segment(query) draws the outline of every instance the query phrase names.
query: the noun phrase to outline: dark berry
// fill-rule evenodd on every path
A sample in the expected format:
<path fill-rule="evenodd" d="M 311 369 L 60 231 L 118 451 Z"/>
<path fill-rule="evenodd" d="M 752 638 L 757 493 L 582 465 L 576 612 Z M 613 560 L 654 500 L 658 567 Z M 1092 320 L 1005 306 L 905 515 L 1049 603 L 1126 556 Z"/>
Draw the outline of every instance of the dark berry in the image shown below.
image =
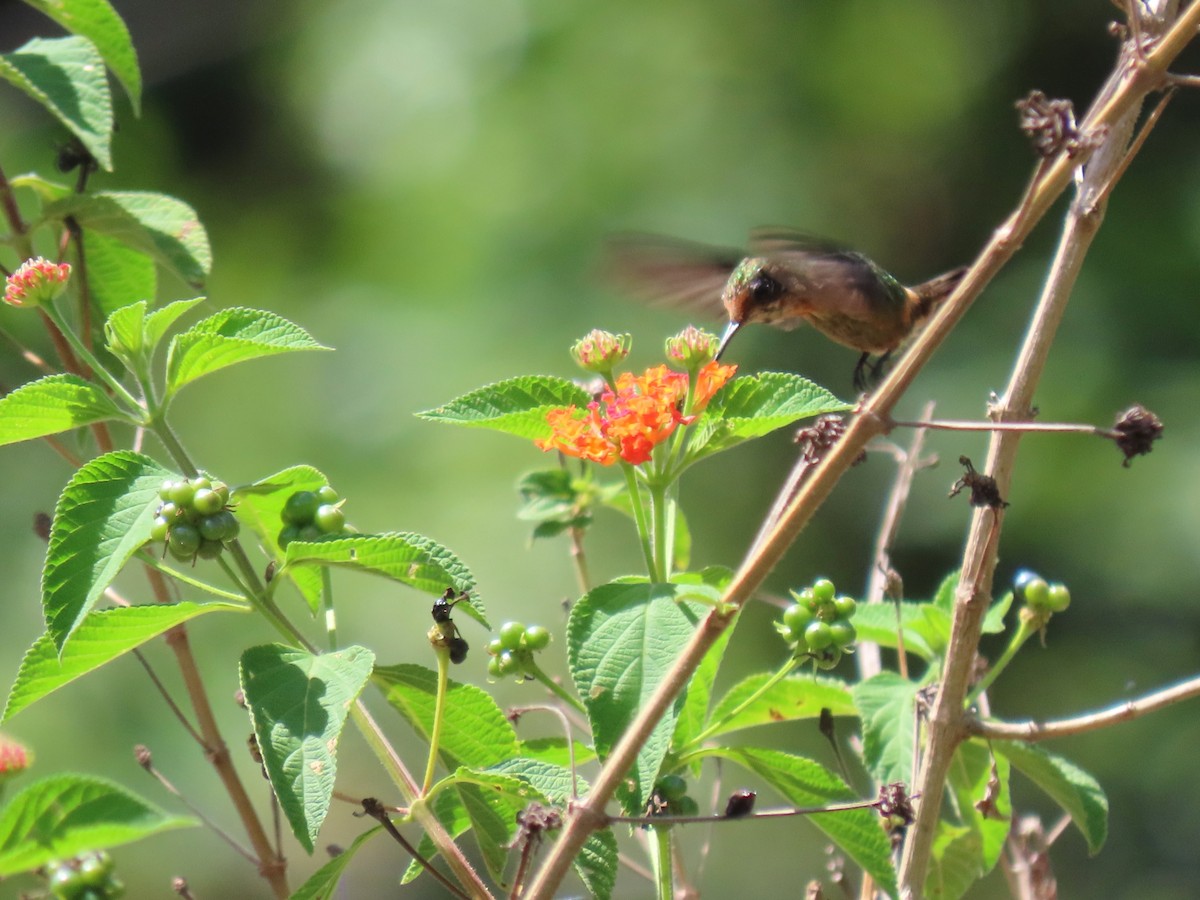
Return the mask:
<path fill-rule="evenodd" d="M 299 491 L 292 494 L 285 503 L 281 516 L 284 522 L 302 527 L 311 523 L 318 507 L 320 502 L 316 494 L 311 491 Z"/>
<path fill-rule="evenodd" d="M 460 636 L 455 636 L 448 640 L 450 661 L 455 664 L 461 664 L 466 660 L 469 648 L 467 641 Z"/>
<path fill-rule="evenodd" d="M 217 542 L 231 540 L 236 537 L 239 529 L 236 517 L 228 510 L 222 510 L 214 514 L 206 516 L 198 521 L 198 528 L 202 537 L 208 540 Z"/>
<path fill-rule="evenodd" d="M 203 559 L 213 559 L 220 555 L 224 546 L 222 542 L 218 540 L 203 539 L 197 551 L 197 555 Z"/>
<path fill-rule="evenodd" d="M 300 529 L 295 524 L 287 524 L 281 530 L 277 538 L 277 543 L 281 549 L 286 549 L 287 545 L 299 538 Z"/>
<path fill-rule="evenodd" d="M 173 555 L 180 559 L 189 558 L 195 554 L 199 547 L 202 539 L 200 532 L 195 526 L 185 522 L 177 522 L 169 529 L 168 540 L 168 545 Z"/>

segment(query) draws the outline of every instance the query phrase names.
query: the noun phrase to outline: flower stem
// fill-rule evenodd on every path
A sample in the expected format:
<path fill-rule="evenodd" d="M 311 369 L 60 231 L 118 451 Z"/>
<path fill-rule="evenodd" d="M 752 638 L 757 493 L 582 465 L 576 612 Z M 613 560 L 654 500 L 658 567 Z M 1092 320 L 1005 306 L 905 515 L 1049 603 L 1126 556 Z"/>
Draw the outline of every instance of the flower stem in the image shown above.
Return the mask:
<path fill-rule="evenodd" d="M 680 752 L 685 752 L 689 749 L 697 746 L 713 735 L 720 732 L 723 728 L 785 678 L 791 674 L 795 668 L 797 663 L 796 657 L 792 656 L 764 683 L 744 700 L 718 720 L 712 723 L 692 739 Z"/>
<path fill-rule="evenodd" d="M 1019 622 L 1019 626 L 1008 646 L 999 658 L 970 692 L 967 697 L 965 703 L 968 707 L 974 704 L 979 697 L 989 688 L 1012 660 L 1023 645 L 1036 631 L 1030 621 L 1021 615 Z"/>
<path fill-rule="evenodd" d="M 650 849 L 655 878 L 656 896 L 659 900 L 673 900 L 674 893 L 673 882 L 671 842 L 671 832 L 669 827 L 651 826 L 651 844 Z"/>
<path fill-rule="evenodd" d="M 437 694 L 435 700 L 434 716 L 431 731 L 429 753 L 421 794 L 422 798 L 428 794 L 434 782 L 441 733 L 443 728 L 445 703 L 448 690 L 449 649 L 439 646 L 435 648 L 438 666 Z"/>
<path fill-rule="evenodd" d="M 626 480 L 635 522 L 647 567 L 647 575 L 653 583 L 659 581 L 656 562 L 651 542 L 651 528 L 633 466 L 623 462 L 620 465 Z"/>
<path fill-rule="evenodd" d="M 84 363 L 129 406 L 130 410 L 144 414 L 144 408 L 139 400 L 132 395 L 103 365 L 86 346 L 52 303 L 48 303 L 40 308 L 68 341 L 73 350 Z"/>
<path fill-rule="evenodd" d="M 536 679 L 562 701 L 583 715 L 587 715 L 587 710 L 579 699 L 572 695 L 561 685 L 548 676 L 535 662 L 531 661 L 527 666 L 525 671 Z"/>

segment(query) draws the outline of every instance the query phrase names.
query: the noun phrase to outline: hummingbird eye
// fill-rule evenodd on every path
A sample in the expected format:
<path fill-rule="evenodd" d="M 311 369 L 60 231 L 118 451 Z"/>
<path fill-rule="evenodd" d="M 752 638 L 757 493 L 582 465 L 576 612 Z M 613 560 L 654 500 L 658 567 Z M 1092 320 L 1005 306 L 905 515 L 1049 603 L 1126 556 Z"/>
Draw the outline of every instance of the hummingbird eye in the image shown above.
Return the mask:
<path fill-rule="evenodd" d="M 752 300 L 758 303 L 768 302 L 779 296 L 783 291 L 783 285 L 769 274 L 759 272 L 748 285 L 748 292 Z"/>

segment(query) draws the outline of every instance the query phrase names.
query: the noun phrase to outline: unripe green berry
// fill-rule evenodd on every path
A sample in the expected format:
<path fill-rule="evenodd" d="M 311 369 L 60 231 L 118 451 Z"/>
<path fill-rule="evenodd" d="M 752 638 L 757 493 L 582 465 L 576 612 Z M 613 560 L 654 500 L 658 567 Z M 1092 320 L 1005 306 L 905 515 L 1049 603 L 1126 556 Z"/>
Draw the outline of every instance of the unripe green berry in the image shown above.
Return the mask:
<path fill-rule="evenodd" d="M 197 551 L 197 555 L 202 559 L 214 559 L 220 555 L 224 547 L 223 543 L 218 540 L 203 539 Z"/>
<path fill-rule="evenodd" d="M 170 494 L 175 482 L 170 479 L 165 479 L 162 483 L 159 489 L 158 494 L 161 500 L 166 501 L 170 500 Z"/>
<path fill-rule="evenodd" d="M 490 677 L 497 679 L 503 677 L 501 671 L 500 660 L 498 656 L 491 656 L 487 664 L 487 671 Z"/>
<path fill-rule="evenodd" d="M 190 557 L 195 554 L 200 545 L 202 537 L 198 529 L 194 526 L 185 522 L 177 522 L 169 529 L 168 544 L 172 554 L 181 559 Z"/>
<path fill-rule="evenodd" d="M 1023 598 L 1027 605 L 1038 610 L 1044 610 L 1048 609 L 1049 586 L 1045 580 L 1035 576 L 1024 584 L 1022 592 Z"/>
<path fill-rule="evenodd" d="M 671 802 L 677 802 L 687 795 L 687 781 L 679 775 L 672 774 L 661 777 L 656 784 L 656 791 L 661 799 Z"/>
<path fill-rule="evenodd" d="M 211 488 L 220 498 L 223 506 L 229 503 L 230 492 L 227 484 L 220 481 L 214 481 L 211 486 Z"/>
<path fill-rule="evenodd" d="M 811 652 L 815 652 L 823 650 L 833 644 L 834 640 L 833 632 L 828 624 L 819 620 L 815 620 L 808 625 L 804 632 L 805 642 Z"/>
<path fill-rule="evenodd" d="M 497 637 L 490 640 L 487 646 L 487 653 L 492 656 L 498 656 L 504 649 L 499 638 Z"/>
<path fill-rule="evenodd" d="M 855 642 L 857 635 L 855 627 L 848 621 L 843 619 L 839 619 L 828 626 L 833 636 L 833 645 L 840 649 L 844 649 Z"/>
<path fill-rule="evenodd" d="M 526 628 L 524 624 L 516 621 L 510 621 L 503 624 L 498 633 L 499 639 L 504 650 L 513 651 L 520 649 L 521 645 L 521 641 L 526 632 Z"/>
<path fill-rule="evenodd" d="M 695 799 L 689 796 L 683 796 L 679 800 L 675 801 L 670 804 L 670 812 L 675 815 L 689 817 L 693 817 L 699 815 L 699 808 Z"/>
<path fill-rule="evenodd" d="M 332 504 L 337 503 L 340 498 L 336 490 L 327 484 L 320 487 L 316 492 L 319 501 L 323 504 Z"/>
<path fill-rule="evenodd" d="M 841 659 L 842 655 L 842 650 L 837 647 L 828 647 L 814 655 L 813 659 L 817 668 L 823 670 L 828 670 L 837 666 Z"/>
<path fill-rule="evenodd" d="M 205 489 L 211 489 L 212 483 L 208 477 L 200 475 L 188 480 L 194 491 L 197 491 Z"/>
<path fill-rule="evenodd" d="M 521 668 L 520 662 L 516 655 L 506 650 L 495 658 L 498 663 L 498 668 L 500 676 L 506 676 L 516 674 Z"/>
<path fill-rule="evenodd" d="M 312 542 L 319 541 L 325 534 L 314 524 L 310 523 L 300 527 L 297 539 L 304 542 Z"/>
<path fill-rule="evenodd" d="M 832 581 L 828 579 L 820 579 L 813 584 L 811 590 L 815 599 L 820 603 L 827 603 L 833 601 L 835 596 L 835 587 Z"/>
<path fill-rule="evenodd" d="M 300 529 L 295 524 L 287 524 L 280 531 L 276 541 L 281 549 L 285 549 L 293 541 L 299 538 Z"/>
<path fill-rule="evenodd" d="M 157 515 L 165 519 L 169 522 L 174 522 L 179 515 L 179 507 L 173 502 L 167 501 L 159 507 Z"/>
<path fill-rule="evenodd" d="M 206 516 L 214 514 L 221 510 L 225 505 L 219 494 L 210 488 L 200 488 L 195 491 L 192 501 L 192 507 L 199 515 Z"/>
<path fill-rule="evenodd" d="M 794 634 L 802 634 L 815 617 L 812 610 L 802 603 L 797 603 L 785 608 L 782 618 L 783 622 Z"/>
<path fill-rule="evenodd" d="M 181 508 L 189 506 L 195 493 L 195 489 L 189 481 L 183 480 L 174 483 L 169 493 L 169 499 Z"/>
<path fill-rule="evenodd" d="M 159 514 L 153 521 L 150 532 L 150 539 L 155 542 L 162 542 L 166 540 L 169 532 L 170 522 Z"/>
<path fill-rule="evenodd" d="M 531 625 L 526 629 L 524 637 L 524 646 L 531 651 L 539 651 L 546 648 L 551 640 L 551 634 L 549 630 L 543 626 L 537 625 Z"/>
<path fill-rule="evenodd" d="M 855 614 L 857 606 L 855 599 L 849 596 L 840 596 L 833 601 L 835 610 L 839 618 L 845 619 L 849 619 Z"/>
<path fill-rule="evenodd" d="M 809 609 L 815 611 L 817 601 L 814 593 L 811 588 L 805 588 L 798 592 L 792 592 L 796 602 Z"/>
<path fill-rule="evenodd" d="M 340 533 L 345 527 L 345 515 L 338 506 L 331 504 L 323 504 L 318 507 L 314 516 L 314 523 L 321 532 L 327 534 Z"/>
<path fill-rule="evenodd" d="M 231 540 L 237 536 L 239 529 L 236 517 L 228 510 L 222 510 L 212 515 L 206 516 L 197 523 L 201 536 L 207 540 L 220 542 Z"/>
<path fill-rule="evenodd" d="M 318 507 L 320 502 L 316 494 L 311 491 L 297 491 L 290 496 L 285 503 L 281 515 L 284 522 L 302 527 L 311 523 Z"/>
<path fill-rule="evenodd" d="M 1069 607 L 1071 600 L 1069 589 L 1063 584 L 1056 583 L 1049 586 L 1046 602 L 1046 608 L 1055 613 L 1060 613 L 1065 611 Z"/>

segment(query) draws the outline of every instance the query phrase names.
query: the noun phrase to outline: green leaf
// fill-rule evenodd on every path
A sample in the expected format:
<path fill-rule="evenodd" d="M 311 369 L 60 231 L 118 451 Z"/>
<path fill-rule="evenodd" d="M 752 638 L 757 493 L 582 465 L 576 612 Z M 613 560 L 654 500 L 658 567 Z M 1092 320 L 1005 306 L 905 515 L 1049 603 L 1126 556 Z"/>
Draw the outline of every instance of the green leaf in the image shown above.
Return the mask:
<path fill-rule="evenodd" d="M 145 328 L 145 343 L 151 350 L 155 347 L 175 321 L 205 299 L 203 296 L 193 298 L 174 301 L 152 312 L 146 317 Z"/>
<path fill-rule="evenodd" d="M 450 680 L 445 706 L 452 714 L 445 717 L 438 753 L 449 768 L 467 766 L 482 769 L 516 756 L 518 748 L 515 730 L 501 709 L 487 692 L 473 685 L 461 684 Z M 388 703 L 400 713 L 418 733 L 427 738 L 431 736 L 437 690 L 437 672 L 411 663 L 385 667 L 376 667 L 372 678 L 383 690 Z"/>
<path fill-rule="evenodd" d="M 371 651 L 357 646 L 319 655 L 276 644 L 249 648 L 242 654 L 240 666 L 241 684 L 265 767 L 278 801 L 297 839 L 311 855 L 315 838 L 328 811 L 336 775 L 336 748 L 349 708 L 369 678 L 375 657 Z"/>
<path fill-rule="evenodd" d="M 454 790 L 445 790 L 433 796 L 432 807 L 434 814 L 446 831 L 455 840 L 470 829 L 471 823 L 458 792 Z M 433 860 L 440 852 L 427 835 L 423 834 L 418 845 L 418 851 L 426 860 Z M 414 858 L 400 880 L 401 885 L 406 885 L 425 872 L 425 868 Z"/>
<path fill-rule="evenodd" d="M 350 846 L 336 855 L 316 872 L 290 896 L 289 900 L 332 900 L 337 894 L 338 883 L 355 855 L 367 841 L 382 832 L 384 826 L 380 825 L 366 831 L 357 836 Z"/>
<path fill-rule="evenodd" d="M 0 445 L 18 442 L 60 433 L 101 421 L 127 418 L 120 408 L 99 388 L 78 376 L 66 374 L 48 376 L 23 385 L 0 399 Z"/>
<path fill-rule="evenodd" d="M 1005 630 L 1004 619 L 1014 599 L 1014 593 L 1009 591 L 990 606 L 982 625 L 982 632 L 986 634 L 1001 633 Z"/>
<path fill-rule="evenodd" d="M 0 75 L 42 105 L 77 137 L 106 171 L 112 171 L 111 142 L 113 127 L 112 101 L 102 58 L 95 45 L 85 37 L 68 36 L 50 39 L 33 38 L 16 51 L 0 55 Z"/>
<path fill-rule="evenodd" d="M 964 895 L 980 876 L 981 836 L 966 827 L 949 825 L 944 819 L 938 822 L 925 884 L 925 896 L 933 900 L 956 900 Z"/>
<path fill-rule="evenodd" d="M 72 194 L 58 201 L 47 204 L 43 211 L 43 220 L 58 221 L 71 217 L 86 231 L 93 230 L 117 240 L 135 250 L 151 257 L 194 288 L 201 286 L 211 270 L 212 258 L 207 234 L 192 207 L 178 199 L 158 193 L 101 191 L 87 194 Z"/>
<path fill-rule="evenodd" d="M 905 652 L 914 654 L 927 661 L 939 659 L 946 649 L 951 625 L 951 618 L 945 610 L 931 604 L 904 601 L 900 603 L 900 611 Z M 898 648 L 896 604 L 892 600 L 881 603 L 859 604 L 853 622 L 860 641 L 867 641 L 891 648 Z"/>
<path fill-rule="evenodd" d="M 109 350 L 132 366 L 141 355 L 144 345 L 144 324 L 149 302 L 140 300 L 115 310 L 108 317 L 104 326 L 106 342 Z"/>
<path fill-rule="evenodd" d="M 591 833 L 581 848 L 573 863 L 577 872 L 591 896 L 597 900 L 609 900 L 612 896 L 616 881 L 619 865 L 619 850 L 616 838 L 611 828 L 606 828 L 600 831 Z"/>
<path fill-rule="evenodd" d="M 225 367 L 252 359 L 289 352 L 330 349 L 318 343 L 300 327 L 272 313 L 244 308 L 229 308 L 214 314 L 173 338 L 168 354 L 167 371 L 168 392 L 173 394 L 188 383 Z"/>
<path fill-rule="evenodd" d="M 1099 783 L 1089 774 L 1062 757 L 1050 753 L 1034 745 L 1007 741 L 992 741 L 993 752 L 1008 759 L 1012 765 L 1033 782 L 1068 814 L 1087 842 L 1090 854 L 1095 855 L 1103 845 L 1107 836 L 1108 801 Z"/>
<path fill-rule="evenodd" d="M 490 875 L 500 884 L 504 884 L 504 873 L 513 839 L 518 827 L 515 817 L 532 801 L 542 799 L 527 783 L 515 777 L 461 767 L 453 775 L 456 790 L 467 813 L 475 839 Z"/>
<path fill-rule="evenodd" d="M 746 440 L 758 437 L 802 419 L 852 409 L 851 405 L 845 403 L 823 388 L 807 379 L 788 373 L 767 372 L 735 378 L 716 394 L 691 430 L 685 457 L 689 463 L 736 445 Z"/>
<path fill-rule="evenodd" d="M 858 799 L 838 776 L 811 760 L 779 751 L 745 747 L 713 748 L 706 753 L 728 759 L 757 775 L 797 808 L 824 806 Z M 862 808 L 808 816 L 808 821 L 824 832 L 838 847 L 874 878 L 878 887 L 895 897 L 897 893 L 896 876 L 890 860 L 891 844 L 880 826 L 879 814 L 873 809 Z"/>
<path fill-rule="evenodd" d="M 574 405 L 582 408 L 592 401 L 590 394 L 575 383 L 553 376 L 523 376 L 487 386 L 457 398 L 438 408 L 417 413 L 418 417 L 432 421 L 493 429 L 531 440 L 549 437 L 550 431 L 545 415 L 552 409 Z"/>
<path fill-rule="evenodd" d="M 92 42 L 105 63 L 125 89 L 136 113 L 140 112 L 141 88 L 141 75 L 135 50 L 124 22 L 107 0 L 24 0 L 30 5 L 38 9 L 72 33 L 88 39 Z"/>
<path fill-rule="evenodd" d="M 705 607 L 695 602 L 679 602 L 680 597 L 696 591 L 695 585 L 628 583 L 603 584 L 584 595 L 573 607 L 568 624 L 568 660 L 578 694 L 583 699 L 591 722 L 596 749 L 602 758 L 606 756 L 663 679 L 680 650 L 691 637 Z M 643 808 L 674 733 L 679 702 L 659 719 L 639 752 L 635 763 L 618 793 L 627 812 Z"/>
<path fill-rule="evenodd" d="M 327 477 L 312 466 L 294 466 L 249 485 L 236 487 L 231 494 L 237 517 L 242 526 L 251 530 L 271 557 L 281 563 L 285 555 L 278 545 L 278 536 L 283 526 L 281 512 L 288 498 L 297 491 L 315 491 L 329 483 Z M 299 566 L 276 571 L 276 579 L 285 577 L 298 589 L 313 615 L 317 614 L 321 604 L 322 578 L 320 571 L 316 567 Z"/>
<path fill-rule="evenodd" d="M 61 653 L 67 640 L 131 556 L 149 540 L 151 524 L 160 501 L 158 491 L 164 479 L 176 476 L 150 458 L 131 451 L 115 451 L 92 460 L 78 470 L 60 496 L 56 507 L 42 579 L 42 602 L 49 635 Z"/>
<path fill-rule="evenodd" d="M 533 761 L 546 763 L 563 768 L 568 768 L 571 764 L 571 755 L 573 751 L 575 765 L 580 766 L 597 758 L 593 749 L 584 745 L 578 741 L 573 741 L 570 750 L 563 737 L 549 737 L 533 738 L 521 741 L 519 747 L 519 756 Z"/>
<path fill-rule="evenodd" d="M 88 287 L 93 304 L 105 315 L 139 300 L 153 299 L 157 292 L 157 273 L 154 261 L 146 254 L 130 247 L 118 239 L 93 230 L 84 230 L 83 239 L 87 262 Z"/>
<path fill-rule="evenodd" d="M 858 710 L 846 685 L 839 680 L 806 674 L 798 674 L 786 677 L 774 685 L 713 732 L 711 737 L 754 726 L 802 719 L 819 718 L 822 708 L 828 708 L 834 716 L 858 716 Z M 714 708 L 710 718 L 712 722 L 719 722 L 748 700 L 772 677 L 771 673 L 758 673 L 748 677 L 730 689 Z"/>
<path fill-rule="evenodd" d="M 470 571 L 453 552 L 429 538 L 408 531 L 373 535 L 360 534 L 341 537 L 331 537 L 315 542 L 294 541 L 287 546 L 285 570 L 302 565 L 325 565 L 346 567 L 390 578 L 434 596 L 441 596 L 449 586 L 468 595 L 468 599 L 455 607 L 489 628 L 485 610 L 475 590 L 475 580 Z"/>
<path fill-rule="evenodd" d="M 198 616 L 213 612 L 246 611 L 248 607 L 225 602 L 197 603 L 185 601 L 171 604 L 123 607 L 92 611 L 84 618 L 60 656 L 50 635 L 45 633 L 35 641 L 23 659 L 0 721 L 5 721 L 36 701 L 175 626 Z"/>
<path fill-rule="evenodd" d="M 978 836 L 977 877 L 982 877 L 991 871 L 999 860 L 1012 823 L 1012 810 L 1010 784 L 1010 763 L 1002 756 L 993 754 L 985 743 L 977 740 L 962 742 L 957 748 L 947 775 L 947 785 L 952 793 L 960 821 Z"/>
<path fill-rule="evenodd" d="M 883 784 L 900 782 L 910 786 L 913 778 L 913 746 L 916 724 L 914 701 L 920 686 L 892 672 L 883 672 L 854 686 L 851 691 L 862 722 L 864 763 L 876 782 Z"/>
<path fill-rule="evenodd" d="M 679 710 L 671 744 L 678 750 L 690 746 L 695 737 L 702 731 L 708 718 L 714 683 L 728 643 L 735 629 L 731 626 L 725 629 L 709 649 L 690 679 Z"/>
<path fill-rule="evenodd" d="M 69 858 L 86 851 L 108 848 L 136 841 L 166 830 L 200 824 L 194 819 L 170 815 L 114 783 L 93 776 L 65 773 L 48 777 L 29 785 L 11 798 L 0 811 L 0 878 L 28 871 L 57 859 Z"/>

